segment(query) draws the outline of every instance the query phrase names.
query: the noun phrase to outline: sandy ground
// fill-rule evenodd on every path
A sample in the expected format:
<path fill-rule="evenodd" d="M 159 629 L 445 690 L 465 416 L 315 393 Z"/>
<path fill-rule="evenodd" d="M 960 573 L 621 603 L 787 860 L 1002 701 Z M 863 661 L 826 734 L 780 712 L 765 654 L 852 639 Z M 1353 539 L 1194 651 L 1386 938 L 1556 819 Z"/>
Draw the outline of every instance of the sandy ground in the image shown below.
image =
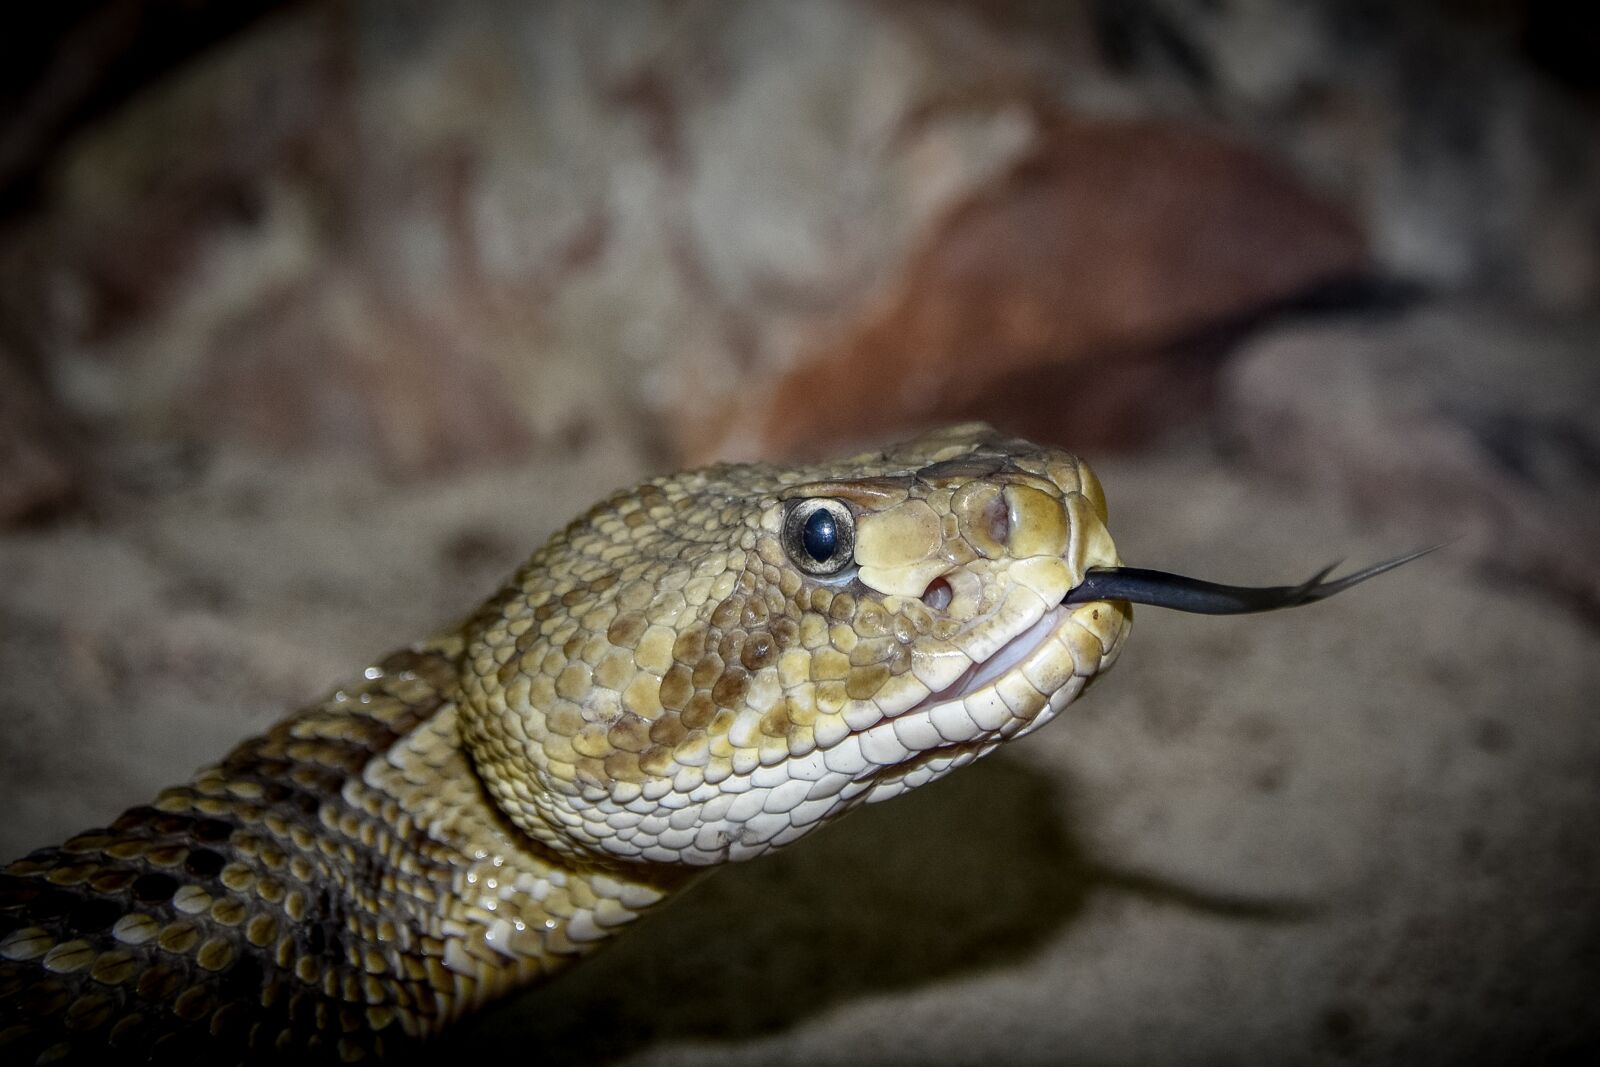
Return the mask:
<path fill-rule="evenodd" d="M 945 781 L 848 819 L 786 853 L 712 876 L 573 973 L 491 1011 L 455 1036 L 463 1055 L 495 1046 L 558 1062 L 699 1063 L 1068 1062 L 1072 1063 L 1576 1061 L 1600 1048 L 1594 994 L 1600 987 L 1600 715 L 1600 645 L 1593 630 L 1549 602 L 1498 589 L 1447 550 L 1348 595 L 1304 611 L 1224 621 L 1143 610 L 1121 663 L 1064 721 Z M 350 468 L 130 456 L 93 512 L 51 528 L 0 535 L 1 854 L 13 855 L 110 818 L 395 647 L 468 609 L 556 523 L 645 468 L 637 456 L 601 450 L 399 491 Z M 1335 557 L 1366 561 L 1413 547 L 1415 531 L 1370 528 L 1331 504 L 1229 468 L 1202 449 L 1173 446 L 1159 455 L 1097 464 L 1112 501 L 1112 528 L 1127 561 L 1241 581 L 1288 581 Z"/>

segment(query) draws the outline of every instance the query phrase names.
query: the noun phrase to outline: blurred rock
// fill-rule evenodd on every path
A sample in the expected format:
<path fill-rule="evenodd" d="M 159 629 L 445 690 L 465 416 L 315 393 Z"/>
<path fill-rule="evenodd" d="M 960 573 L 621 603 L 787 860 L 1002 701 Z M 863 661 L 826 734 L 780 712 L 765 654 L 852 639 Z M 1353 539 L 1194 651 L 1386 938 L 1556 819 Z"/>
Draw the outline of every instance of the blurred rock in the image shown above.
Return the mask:
<path fill-rule="evenodd" d="M 673 418 L 702 418 L 708 397 L 737 396 L 750 367 L 771 363 L 848 298 L 887 277 L 928 219 L 1012 160 L 1029 142 L 1034 120 L 1007 100 L 905 128 L 929 99 L 960 95 L 990 73 L 930 49 L 877 10 L 853 4 L 720 6 L 655 3 L 598 11 L 588 4 L 407 9 L 380 4 L 304 8 L 274 20 L 145 94 L 79 140 L 45 181 L 45 205 L 0 252 L 9 318 L 22 306 L 48 309 L 29 340 L 51 360 L 68 404 L 106 430 L 245 444 L 296 453 L 334 450 L 375 457 L 400 474 L 434 470 L 609 435 L 652 446 L 681 439 Z"/>
<path fill-rule="evenodd" d="M 66 412 L 110 440 L 231 442 L 282 454 L 354 454 L 404 476 L 562 452 L 608 437 L 660 462 L 813 449 L 932 419 L 979 416 L 1085 449 L 1130 443 L 1208 407 L 1212 371 L 1236 337 L 1227 330 L 1327 283 L 1373 269 L 1443 290 L 1497 288 L 1511 300 L 1566 308 L 1600 301 L 1600 162 L 1591 117 L 1501 45 L 1438 14 L 1343 10 L 1339 5 L 1031 3 L 645 3 L 603 6 L 564 0 L 536 5 L 293 4 L 143 90 L 38 171 L 39 210 L 13 220 L 0 247 L 0 319 L 16 347 L 46 373 Z"/>
<path fill-rule="evenodd" d="M 1031 156 L 936 224 L 880 308 L 870 308 L 842 339 L 802 359 L 769 384 L 758 383 L 740 402 L 728 436 L 705 453 L 781 454 L 839 439 L 879 435 L 910 422 L 980 416 L 1050 440 L 1080 447 L 1140 440 L 1171 421 L 1174 398 L 1199 396 L 1186 349 L 1167 361 L 1158 357 L 1175 342 L 1362 271 L 1363 240 L 1349 220 L 1253 153 L 1201 133 L 1168 124 L 1073 122 L 1049 129 Z"/>
<path fill-rule="evenodd" d="M 39 7 L 7 27 L 0 66 L 0 210 L 26 201 L 31 181 L 73 131 L 171 68 L 274 8 L 295 0 L 100 0 L 88 4 L 80 1 Z"/>
<path fill-rule="evenodd" d="M 1294 329 L 1248 345 L 1225 374 L 1218 420 L 1226 436 L 1254 460 L 1318 491 L 1344 497 L 1370 519 L 1394 519 L 1434 540 L 1462 539 L 1451 551 L 1472 553 L 1498 584 L 1528 585 L 1600 622 L 1600 365 L 1595 360 L 1593 320 L 1551 322 L 1484 308 L 1444 307 L 1420 311 L 1395 321 Z"/>
<path fill-rule="evenodd" d="M 4 347 L 0 345 L 0 528 L 47 514 L 68 502 L 80 487 L 81 471 L 67 444 L 61 414 L 35 380 L 14 361 Z"/>
<path fill-rule="evenodd" d="M 1541 308 L 1574 310 L 1600 308 L 1600 114 L 1592 91 L 1595 18 L 1584 5 L 1535 3 L 1352 3 L 1336 0 L 1286 4 L 1263 0 L 1204 3 L 1175 0 L 1077 0 L 1068 3 L 948 1 L 997 29 L 1069 108 L 1084 115 L 1155 115 L 1226 130 L 1279 160 L 1351 213 L 1369 236 L 1372 255 L 1381 271 L 1443 291 L 1488 290 Z"/>
<path fill-rule="evenodd" d="M 1079 444 L 1127 434 L 1122 415 L 1155 395 L 1190 394 L 1151 350 L 1358 266 L 1362 240 L 1345 218 L 1253 153 L 1212 134 L 1152 122 L 1071 122 L 1018 50 L 980 22 L 948 9 L 838 3 L 473 5 L 399 10 L 385 4 L 305 6 L 276 17 L 156 86 L 78 140 L 44 181 L 45 205 L 0 252 L 11 303 L 46 309 L 32 335 L 73 411 L 110 433 L 244 444 L 295 455 L 329 450 L 373 457 L 398 474 L 437 471 L 612 435 L 648 452 L 693 456 L 770 451 L 956 413 L 1019 417 L 1015 375 L 1097 359 L 1098 407 L 1073 377 L 1051 381 L 1048 425 L 1072 419 Z M 1115 388 L 1106 361 L 1134 368 Z"/>

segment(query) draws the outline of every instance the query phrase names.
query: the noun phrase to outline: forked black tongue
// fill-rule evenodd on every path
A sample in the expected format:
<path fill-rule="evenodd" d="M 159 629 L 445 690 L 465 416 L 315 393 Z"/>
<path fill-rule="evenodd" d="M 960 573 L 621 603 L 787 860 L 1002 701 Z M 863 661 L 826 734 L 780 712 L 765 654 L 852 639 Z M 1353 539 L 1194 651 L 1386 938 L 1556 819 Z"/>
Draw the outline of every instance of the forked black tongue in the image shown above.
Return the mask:
<path fill-rule="evenodd" d="M 1253 613 L 1303 605 L 1324 599 L 1443 547 L 1436 544 L 1329 581 L 1323 579 L 1340 564 L 1330 564 L 1300 585 L 1255 587 L 1226 585 L 1162 571 L 1131 567 L 1089 568 L 1083 581 L 1063 598 L 1062 604 L 1074 604 L 1097 600 L 1116 599 L 1193 613 L 1216 615 Z"/>

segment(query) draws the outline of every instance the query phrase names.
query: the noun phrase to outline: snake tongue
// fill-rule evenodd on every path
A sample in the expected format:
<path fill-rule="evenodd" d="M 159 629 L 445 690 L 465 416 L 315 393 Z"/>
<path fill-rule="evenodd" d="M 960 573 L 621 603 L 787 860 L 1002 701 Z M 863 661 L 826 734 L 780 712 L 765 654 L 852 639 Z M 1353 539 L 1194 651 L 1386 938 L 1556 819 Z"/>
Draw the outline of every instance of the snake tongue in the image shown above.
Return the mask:
<path fill-rule="evenodd" d="M 1299 585 L 1250 587 L 1220 584 L 1168 572 L 1130 567 L 1090 568 L 1085 574 L 1084 580 L 1064 597 L 1061 604 L 1074 604 L 1097 600 L 1117 599 L 1192 613 L 1219 615 L 1252 613 L 1302 605 L 1322 600 L 1436 550 L 1443 545 L 1434 545 L 1382 562 L 1334 580 L 1323 580 L 1338 564 L 1330 564 Z"/>

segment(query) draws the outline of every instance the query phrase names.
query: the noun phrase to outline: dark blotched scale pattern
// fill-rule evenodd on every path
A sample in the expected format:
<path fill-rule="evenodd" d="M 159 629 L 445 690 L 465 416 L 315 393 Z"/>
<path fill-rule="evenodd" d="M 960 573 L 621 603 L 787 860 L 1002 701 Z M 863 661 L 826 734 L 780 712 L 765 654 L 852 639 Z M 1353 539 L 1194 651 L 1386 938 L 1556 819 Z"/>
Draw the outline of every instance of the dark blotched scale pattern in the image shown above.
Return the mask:
<path fill-rule="evenodd" d="M 314 1058 L 359 1059 L 426 1029 L 439 1004 L 425 954 L 441 950 L 433 908 L 382 870 L 405 853 L 416 883 L 434 885 L 433 898 L 450 884 L 452 860 L 414 827 L 395 827 L 396 810 L 354 808 L 340 796 L 345 782 L 444 703 L 453 666 L 443 652 L 423 650 L 393 656 L 359 683 L 246 743 L 187 785 L 164 791 L 154 804 L 130 809 L 110 825 L 15 861 L 0 876 L 0 1063 L 19 1064 L 105 1056 L 178 1060 L 203 1052 L 208 1062 L 269 1060 L 290 1052 Z M 409 966 L 398 956 L 403 943 L 425 958 Z"/>

